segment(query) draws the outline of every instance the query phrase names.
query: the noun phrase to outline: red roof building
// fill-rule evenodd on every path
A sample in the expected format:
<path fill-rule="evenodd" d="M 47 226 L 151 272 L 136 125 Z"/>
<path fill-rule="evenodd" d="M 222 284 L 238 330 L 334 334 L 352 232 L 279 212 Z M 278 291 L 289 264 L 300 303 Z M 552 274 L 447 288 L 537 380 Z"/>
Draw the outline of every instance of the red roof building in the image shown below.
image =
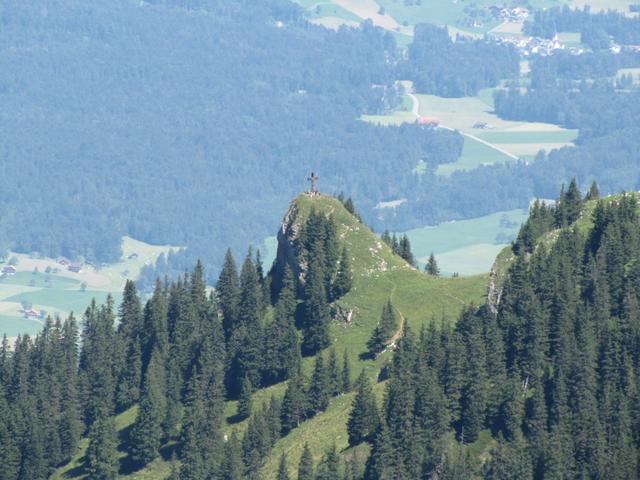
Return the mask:
<path fill-rule="evenodd" d="M 437 126 L 440 124 L 440 120 L 438 117 L 430 116 L 420 116 L 417 121 L 418 121 L 418 124 L 428 126 Z"/>

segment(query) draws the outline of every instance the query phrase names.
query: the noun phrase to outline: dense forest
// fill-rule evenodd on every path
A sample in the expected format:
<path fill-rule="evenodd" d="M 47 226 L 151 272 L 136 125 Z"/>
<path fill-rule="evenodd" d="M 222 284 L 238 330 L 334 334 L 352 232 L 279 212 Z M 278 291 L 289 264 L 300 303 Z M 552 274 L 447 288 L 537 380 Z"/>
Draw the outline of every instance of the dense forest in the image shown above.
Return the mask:
<path fill-rule="evenodd" d="M 506 280 L 496 315 L 486 307 L 466 311 L 454 327 L 434 323 L 418 335 L 406 332 L 395 353 L 375 435 L 368 436 L 373 445 L 364 479 L 423 478 L 547 479 L 552 478 L 628 479 L 640 476 L 638 457 L 640 442 L 639 379 L 640 357 L 639 262 L 640 220 L 636 195 L 622 195 L 613 200 L 597 201 L 586 231 L 571 224 L 585 215 L 583 199 L 574 182 L 561 195 L 555 208 L 537 203 L 515 246 L 517 255 Z M 484 429 L 498 439 L 489 459 L 482 467 L 460 446 L 473 443 Z M 535 243 L 546 233 L 562 227 L 552 242 Z M 594 185 L 586 197 L 593 200 L 599 195 Z M 451 447 L 452 432 L 459 446 L 458 450 Z"/>
<path fill-rule="evenodd" d="M 38 0 L 33 2 L 9 1 L 0 5 L 0 96 L 5 114 L 0 119 L 0 172 L 7 181 L 0 194 L 0 247 L 74 258 L 81 255 L 91 262 L 118 260 L 124 233 L 148 242 L 189 247 L 172 259 L 182 271 L 199 257 L 206 261 L 210 276 L 217 274 L 226 245 L 242 246 L 273 233 L 268 227 L 277 223 L 280 206 L 304 187 L 309 171 L 320 172 L 322 187 L 332 193 L 348 187 L 367 212 L 380 200 L 399 196 L 418 181 L 412 170 L 422 159 L 432 171 L 438 164 L 455 161 L 460 155 L 463 140 L 457 133 L 426 131 L 410 124 L 399 128 L 377 127 L 357 120 L 364 113 L 382 113 L 398 103 L 394 71 L 399 55 L 392 36 L 366 22 L 361 28 L 332 31 L 306 22 L 299 7 L 285 0 L 227 2 L 102 0 L 83 7 L 74 1 Z"/>
<path fill-rule="evenodd" d="M 497 86 L 502 79 L 517 78 L 519 71 L 519 54 L 513 46 L 494 42 L 488 39 L 474 40 L 459 35 L 455 41 L 450 38 L 447 28 L 426 24 L 416 25 L 413 41 L 409 48 L 409 56 L 406 66 L 406 77 L 412 79 L 417 91 L 448 97 L 475 96 L 481 88 Z"/>
<path fill-rule="evenodd" d="M 369 457 L 343 456 L 333 446 L 323 453 L 305 448 L 300 458 L 281 457 L 278 480 L 289 478 L 290 466 L 295 465 L 302 480 L 378 480 L 391 478 L 506 479 L 590 478 L 615 479 L 638 478 L 640 437 L 639 385 L 640 353 L 640 214 L 636 195 L 625 194 L 601 200 L 595 183 L 584 196 L 573 181 L 552 206 L 537 202 L 512 247 L 515 257 L 505 278 L 499 304 L 467 308 L 455 324 L 435 319 L 417 334 L 405 325 L 391 361 L 381 370 L 377 381 L 385 381 L 383 402 L 377 401 L 371 378 L 363 373 L 354 380 L 347 355 L 339 356 L 326 335 L 331 301 L 350 290 L 351 270 L 331 217 L 311 212 L 298 237 L 296 263 L 307 266 L 303 280 L 287 267 L 267 275 L 251 250 L 239 270 L 229 250 L 214 294 L 206 292 L 202 265 L 173 283 L 158 282 L 151 298 L 143 305 L 133 283 L 128 281 L 118 311 L 110 299 L 102 306 L 91 304 L 83 315 L 81 333 L 76 318 L 48 320 L 40 335 L 19 337 L 12 349 L 5 338 L 0 351 L 0 466 L 3 479 L 43 479 L 77 453 L 81 437 L 88 437 L 88 447 L 77 472 L 108 480 L 144 467 L 159 456 L 174 460 L 171 480 L 254 479 L 277 441 L 329 406 L 332 397 L 355 390 L 347 423 L 350 446 L 371 443 Z M 399 322 L 392 303 L 387 301 L 367 348 L 376 356 Z M 249 419 L 243 434 L 223 437 L 224 401 L 238 398 L 235 421 Z M 253 406 L 254 390 L 288 379 L 285 393 Z M 117 436 L 113 415 L 138 404 L 134 426 Z M 482 462 L 468 447 L 488 435 L 490 452 Z M 302 355 L 315 355 L 310 376 L 301 367 Z M 322 453 L 322 461 L 314 465 L 312 453 Z"/>
<path fill-rule="evenodd" d="M 574 9 L 567 6 L 538 10 L 534 13 L 534 21 L 529 23 L 525 24 L 525 30 L 529 35 L 552 38 L 559 32 L 579 32 L 583 43 L 595 50 L 608 49 L 611 45 L 612 40 L 621 45 L 640 45 L 640 17 L 631 17 L 615 10 L 610 10 L 603 12 L 592 13 L 588 5 L 581 9 Z"/>
<path fill-rule="evenodd" d="M 119 259 L 121 237 L 126 234 L 143 241 L 187 247 L 161 260 L 157 270 L 148 272 L 146 286 L 152 286 L 155 273 L 175 278 L 202 258 L 209 283 L 215 282 L 226 247 L 241 248 L 274 233 L 269 226 L 277 224 L 280 206 L 304 187 L 310 170 L 320 173 L 320 189 L 332 194 L 347 189 L 359 205 L 363 221 L 379 230 L 400 230 L 526 206 L 533 196 L 553 196 L 559 184 L 574 175 L 584 184 L 598 177 L 604 192 L 638 189 L 638 175 L 628 173 L 637 165 L 637 137 L 633 131 L 635 97 L 626 97 L 619 88 L 611 96 L 597 95 L 587 88 L 555 86 L 548 92 L 534 88 L 520 98 L 510 94 L 496 102 L 496 111 L 506 118 L 545 119 L 581 129 L 582 149 L 552 153 L 553 159 L 529 164 L 498 165 L 442 177 L 434 174 L 438 165 L 455 161 L 462 154 L 463 138 L 458 133 L 409 125 L 382 128 L 358 120 L 363 113 L 382 113 L 398 106 L 400 90 L 395 81 L 407 74 L 420 88 L 444 95 L 465 95 L 517 73 L 517 56 L 512 49 L 482 40 L 451 39 L 440 28 L 420 25 L 406 59 L 391 35 L 365 21 L 360 28 L 325 29 L 305 21 L 301 8 L 286 0 L 213 2 L 176 0 L 145 2 L 100 0 L 85 7 L 66 0 L 38 0 L 33 2 L 7 1 L 0 6 L 0 96 L 5 114 L 0 117 L 0 171 L 7 180 L 0 194 L 0 248 L 105 262 Z M 552 78 L 584 77 L 595 69 L 610 73 L 616 65 L 636 64 L 593 53 L 593 62 L 562 58 L 533 62 L 536 86 Z M 407 202 L 390 212 L 374 208 L 379 202 L 407 197 Z M 591 130 L 612 132 L 595 145 L 586 144 Z M 613 104 L 633 114 L 613 115 Z M 601 149 L 613 164 L 596 160 Z M 413 172 L 422 160 L 427 167 L 423 174 Z M 611 15 L 597 22 L 618 22 Z"/>
<path fill-rule="evenodd" d="M 104 306 L 90 305 L 83 316 L 81 331 L 75 318 L 48 320 L 42 332 L 34 338 L 20 336 L 12 347 L 5 338 L 0 353 L 0 479 L 42 480 L 77 453 L 81 436 L 86 435 L 90 441 L 81 470 L 93 479 L 113 479 L 119 474 L 138 470 L 160 455 L 163 445 L 180 461 L 179 479 L 253 478 L 273 443 L 306 419 L 327 408 L 330 398 L 352 389 L 350 366 L 346 353 L 339 359 L 329 344 L 330 303 L 350 291 L 352 275 L 346 250 L 338 242 L 333 217 L 312 213 L 303 226 L 299 239 L 297 263 L 307 265 L 303 283 L 286 267 L 276 275 L 266 277 L 261 263 L 250 250 L 238 271 L 232 251 L 227 252 L 214 294 L 207 295 L 202 264 L 173 283 L 157 282 L 152 297 L 143 305 L 133 282 L 127 282 L 118 312 L 110 298 Z M 225 399 L 239 398 L 236 422 L 252 417 L 243 438 L 232 438 L 223 449 L 221 430 Z M 123 444 L 127 456 L 119 463 L 117 449 L 122 439 L 117 439 L 113 415 L 134 405 L 139 404 L 136 420 Z M 256 389 L 290 379 L 284 398 L 273 398 L 267 409 L 251 408 L 251 395 Z M 306 380 L 300 364 L 302 355 L 316 355 L 314 374 Z"/>

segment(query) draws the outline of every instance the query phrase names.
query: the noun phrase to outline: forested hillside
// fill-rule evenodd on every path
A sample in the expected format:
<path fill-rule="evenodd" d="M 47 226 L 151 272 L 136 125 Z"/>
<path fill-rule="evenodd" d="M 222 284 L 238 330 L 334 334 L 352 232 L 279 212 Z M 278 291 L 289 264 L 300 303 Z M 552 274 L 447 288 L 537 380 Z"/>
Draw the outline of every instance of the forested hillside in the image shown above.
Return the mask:
<path fill-rule="evenodd" d="M 117 261 L 123 234 L 152 243 L 188 246 L 188 258 L 179 260 L 179 270 L 193 264 L 199 255 L 214 275 L 227 245 L 242 246 L 266 237 L 278 219 L 280 206 L 301 189 L 310 170 L 320 171 L 324 187 L 335 192 L 347 186 L 368 208 L 385 198 L 397 196 L 416 181 L 410 171 L 423 159 L 432 169 L 439 163 L 454 161 L 460 154 L 462 137 L 450 132 L 424 132 L 416 126 L 380 128 L 358 121 L 360 114 L 380 112 L 398 103 L 393 71 L 398 55 L 392 36 L 371 26 L 334 32 L 305 22 L 297 6 L 284 0 L 207 2 L 175 1 L 139 2 L 131 0 L 97 1 L 83 6 L 74 1 L 38 0 L 34 2 L 8 1 L 0 5 L 0 94 L 4 113 L 0 119 L 1 172 L 6 181 L 0 196 L 0 242 L 21 251 L 73 257 L 81 255 L 92 261 Z"/>
<path fill-rule="evenodd" d="M 408 323 L 418 328 L 433 317 L 454 319 L 466 303 L 482 301 L 485 277 L 450 279 L 424 275 L 394 253 L 354 215 L 353 203 L 321 195 L 300 195 L 292 204 L 283 223 L 282 254 L 291 248 L 269 275 L 251 250 L 239 265 L 228 251 L 214 294 L 206 294 L 202 265 L 173 283 L 159 282 L 151 298 L 143 305 L 133 283 L 127 282 L 121 306 L 91 304 L 79 321 L 72 318 L 49 322 L 37 338 L 19 337 L 13 351 L 6 340 L 2 352 L 1 422 L 3 479 L 63 478 L 167 478 L 174 469 L 180 479 L 249 478 L 261 469 L 269 479 L 273 475 L 270 457 L 285 448 L 298 459 L 311 430 L 319 433 L 309 440 L 311 463 L 318 462 L 337 429 L 342 447 L 347 447 L 346 421 L 356 379 L 363 368 L 372 379 L 390 356 L 376 349 L 372 357 L 367 345 L 384 310 L 394 318 L 390 329 L 375 335 L 382 351 L 395 342 Z"/>

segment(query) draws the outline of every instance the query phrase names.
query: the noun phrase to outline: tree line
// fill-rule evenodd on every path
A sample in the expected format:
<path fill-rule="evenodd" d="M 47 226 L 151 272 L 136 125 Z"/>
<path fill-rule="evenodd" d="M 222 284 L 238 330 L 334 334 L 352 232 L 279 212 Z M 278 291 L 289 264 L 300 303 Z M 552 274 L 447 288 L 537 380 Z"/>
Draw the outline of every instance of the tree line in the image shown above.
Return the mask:
<path fill-rule="evenodd" d="M 637 408 L 640 329 L 638 250 L 640 239 L 640 220 L 637 196 L 624 193 L 613 200 L 599 200 L 595 184 L 584 198 L 572 183 L 555 206 L 536 205 L 513 250 L 517 255 L 508 273 L 496 315 L 484 307 L 467 309 L 454 326 L 433 321 L 417 335 L 406 329 L 393 358 L 382 404 L 378 406 L 369 388 L 358 388 L 350 418 L 350 440 L 353 445 L 365 441 L 372 445 L 362 479 L 421 478 L 547 479 L 552 478 L 637 478 L 640 417 Z M 487 460 L 482 462 L 471 456 L 469 446 L 483 435 L 493 438 Z M 586 231 L 574 224 L 584 213 L 585 200 L 595 206 Z M 526 241 L 555 230 L 556 239 L 554 243 Z M 369 410 L 371 423 L 363 423 L 362 413 Z"/>

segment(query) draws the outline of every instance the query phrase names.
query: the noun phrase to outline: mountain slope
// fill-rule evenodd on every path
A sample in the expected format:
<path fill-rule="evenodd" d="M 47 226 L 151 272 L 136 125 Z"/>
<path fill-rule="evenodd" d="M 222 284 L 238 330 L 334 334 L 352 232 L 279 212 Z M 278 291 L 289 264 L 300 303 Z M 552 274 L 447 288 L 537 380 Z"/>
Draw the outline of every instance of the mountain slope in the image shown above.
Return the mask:
<path fill-rule="evenodd" d="M 334 216 L 340 247 L 347 247 L 352 268 L 353 286 L 349 293 L 336 302 L 343 312 L 353 312 L 349 323 L 343 320 L 334 320 L 331 325 L 332 345 L 340 355 L 346 350 L 350 361 L 353 380 L 363 368 L 372 379 L 376 379 L 381 366 L 391 357 L 387 351 L 375 359 L 366 359 L 360 355 L 366 352 L 366 344 L 379 319 L 384 304 L 390 299 L 400 316 L 414 332 L 433 318 L 439 319 L 443 317 L 454 322 L 465 305 L 484 302 L 487 275 L 455 278 L 429 277 L 410 266 L 353 215 L 335 198 L 323 195 L 310 196 L 302 193 L 293 201 L 285 218 L 281 231 L 298 231 L 312 210 Z M 279 457 L 283 451 L 287 454 L 290 470 L 295 471 L 304 443 L 308 442 L 318 461 L 324 449 L 335 442 L 339 452 L 347 447 L 346 421 L 350 410 L 353 393 L 333 398 L 328 409 L 305 422 L 277 442 L 263 469 L 264 478 L 275 478 Z M 171 449 L 166 447 L 163 451 L 164 458 L 156 459 L 144 469 L 121 477 L 131 479 L 167 478 L 171 471 Z M 84 478 L 81 466 L 86 440 L 82 450 L 70 464 L 59 470 L 53 479 Z M 254 406 L 269 401 L 272 395 L 283 396 L 286 386 L 284 382 L 256 392 L 253 398 Z M 126 442 L 127 430 L 135 419 L 135 407 L 118 416 L 117 422 L 122 442 Z M 246 427 L 247 421 L 225 425 L 225 432 L 228 436 L 234 429 L 241 433 Z M 229 420 L 236 412 L 237 401 L 228 401 L 224 412 Z M 304 358 L 303 367 L 308 374 L 313 369 L 314 357 Z M 375 388 L 381 398 L 384 384 L 379 382 Z M 283 242 L 287 240 L 281 233 L 279 247 L 284 249 Z"/>

